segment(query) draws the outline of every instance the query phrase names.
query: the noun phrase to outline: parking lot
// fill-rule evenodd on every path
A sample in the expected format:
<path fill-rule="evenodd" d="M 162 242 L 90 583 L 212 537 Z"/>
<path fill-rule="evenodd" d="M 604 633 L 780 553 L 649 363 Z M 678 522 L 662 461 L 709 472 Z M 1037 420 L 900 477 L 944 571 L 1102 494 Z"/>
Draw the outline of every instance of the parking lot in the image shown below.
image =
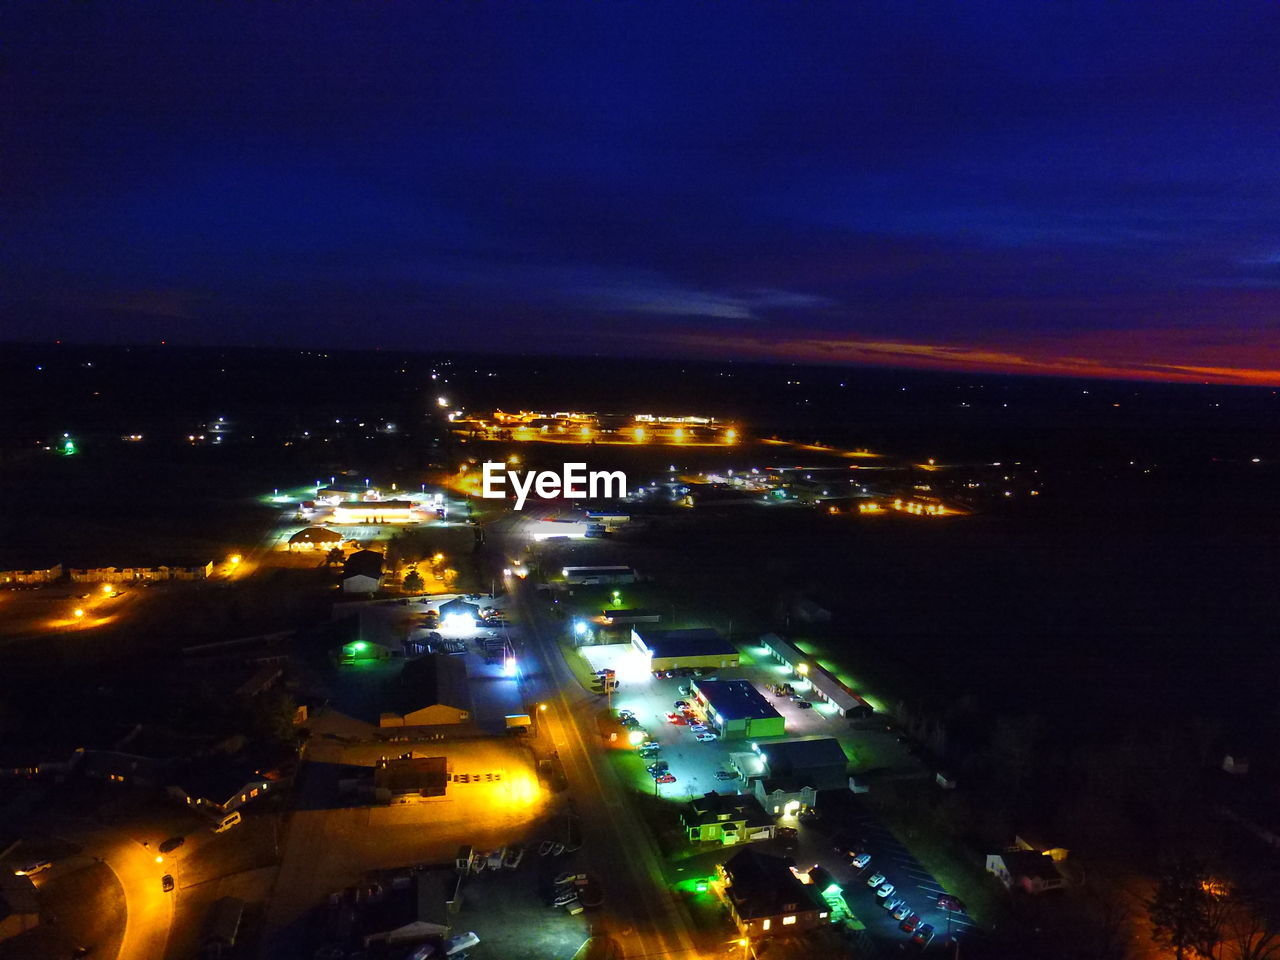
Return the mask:
<path fill-rule="evenodd" d="M 970 918 L 962 912 L 947 912 L 938 906 L 938 897 L 947 892 L 894 835 L 852 793 L 822 793 L 819 804 L 823 816 L 815 824 L 802 824 L 788 852 L 802 866 L 823 865 L 842 887 L 844 897 L 854 915 L 865 925 L 869 936 L 885 944 L 906 944 L 912 938 L 883 907 L 884 901 L 867 882 L 877 874 L 896 887 L 888 900 L 902 898 L 921 923 L 934 927 L 930 953 L 947 942 L 949 934 L 961 937 L 974 926 Z M 864 868 L 855 868 L 842 850 L 850 848 L 870 855 L 871 860 Z"/>

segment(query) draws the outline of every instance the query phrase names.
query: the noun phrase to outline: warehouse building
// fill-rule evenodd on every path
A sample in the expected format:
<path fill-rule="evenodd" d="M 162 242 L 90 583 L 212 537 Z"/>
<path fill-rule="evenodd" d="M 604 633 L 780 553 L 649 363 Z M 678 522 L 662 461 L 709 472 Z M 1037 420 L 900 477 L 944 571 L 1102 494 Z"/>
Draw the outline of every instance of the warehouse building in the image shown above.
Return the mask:
<path fill-rule="evenodd" d="M 594 585 L 629 584 L 637 582 L 638 576 L 632 568 L 627 566 L 564 566 L 561 572 L 567 584 L 574 585 Z"/>
<path fill-rule="evenodd" d="M 649 671 L 662 671 L 686 668 L 722 668 L 739 666 L 739 654 L 737 648 L 713 629 L 659 630 L 643 626 L 633 626 L 631 633 L 632 646 L 649 661 Z"/>
<path fill-rule="evenodd" d="M 722 739 L 754 739 L 785 736 L 785 720 L 751 683 L 745 680 L 700 680 L 691 681 L 691 691 L 698 704 L 718 731 Z"/>
<path fill-rule="evenodd" d="M 760 638 L 761 644 L 769 654 L 792 670 L 799 679 L 809 682 L 811 697 L 829 704 L 839 716 L 852 718 L 869 717 L 873 712 L 873 707 L 863 698 L 857 694 L 814 660 L 789 642 L 776 634 L 767 634 Z"/>
<path fill-rule="evenodd" d="M 466 723 L 471 720 L 470 697 L 465 663 L 461 659 L 442 654 L 432 654 L 405 662 L 393 692 L 392 710 L 381 714 L 379 722 L 380 727 L 451 725 Z"/>

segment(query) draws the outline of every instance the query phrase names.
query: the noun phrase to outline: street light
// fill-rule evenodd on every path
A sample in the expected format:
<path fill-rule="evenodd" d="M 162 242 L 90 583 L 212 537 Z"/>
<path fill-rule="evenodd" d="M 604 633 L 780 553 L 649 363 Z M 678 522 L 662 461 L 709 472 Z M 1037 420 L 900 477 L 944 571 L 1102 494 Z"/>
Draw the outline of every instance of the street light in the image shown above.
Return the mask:
<path fill-rule="evenodd" d="M 77 619 L 82 619 L 85 615 L 85 611 L 79 607 L 74 610 L 74 617 Z"/>

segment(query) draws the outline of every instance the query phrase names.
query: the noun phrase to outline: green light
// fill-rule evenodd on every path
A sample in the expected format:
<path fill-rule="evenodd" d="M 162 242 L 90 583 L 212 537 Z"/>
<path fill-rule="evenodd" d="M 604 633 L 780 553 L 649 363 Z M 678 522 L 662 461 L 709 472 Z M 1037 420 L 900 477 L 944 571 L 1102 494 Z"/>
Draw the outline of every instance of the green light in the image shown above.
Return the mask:
<path fill-rule="evenodd" d="M 706 881 L 698 881 L 695 888 L 698 893 L 703 893 L 707 891 L 708 885 Z"/>
<path fill-rule="evenodd" d="M 363 641 L 357 641 L 352 644 L 352 649 L 357 652 L 361 652 L 367 649 L 367 643 Z"/>
<path fill-rule="evenodd" d="M 826 898 L 842 895 L 843 889 L 839 884 L 832 882 L 821 894 Z"/>
<path fill-rule="evenodd" d="M 77 449 L 73 440 L 67 438 L 62 445 L 62 454 L 68 456 L 77 454 Z"/>

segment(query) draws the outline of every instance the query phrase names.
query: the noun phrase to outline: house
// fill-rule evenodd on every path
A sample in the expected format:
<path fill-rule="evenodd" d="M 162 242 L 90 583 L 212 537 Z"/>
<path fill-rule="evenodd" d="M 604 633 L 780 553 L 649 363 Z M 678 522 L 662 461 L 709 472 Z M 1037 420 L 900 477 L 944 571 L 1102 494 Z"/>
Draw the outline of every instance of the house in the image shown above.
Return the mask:
<path fill-rule="evenodd" d="M 747 778 L 753 793 L 767 812 L 784 816 L 794 816 L 816 806 L 819 790 L 848 789 L 849 783 L 847 773 L 848 760 L 838 740 L 827 737 L 808 737 L 770 743 L 753 743 L 752 750 L 758 758 L 758 764 L 741 771 Z"/>
<path fill-rule="evenodd" d="M 214 565 L 212 560 L 200 560 L 198 561 L 186 561 L 168 565 L 167 567 L 171 579 L 192 581 L 197 580 L 207 580 L 212 574 Z"/>
<path fill-rule="evenodd" d="M 172 777 L 166 792 L 169 796 L 189 806 L 223 814 L 232 812 L 255 798 L 282 789 L 286 782 L 276 772 L 261 773 L 247 762 L 227 757 L 202 757 L 189 762 L 180 773 Z"/>
<path fill-rule="evenodd" d="M 445 796 L 448 778 L 446 757 L 415 757 L 414 756 L 380 760 L 374 771 L 375 797 L 386 802 L 415 798 L 441 797 Z"/>
<path fill-rule="evenodd" d="M 611 627 L 641 623 L 658 623 L 661 619 L 661 613 L 643 608 L 615 608 L 601 610 L 601 620 L 605 626 Z"/>
<path fill-rule="evenodd" d="M 63 570 L 61 562 L 53 564 L 25 569 L 12 569 L 0 570 L 0 586 L 35 586 L 54 582 L 61 578 Z"/>
<path fill-rule="evenodd" d="M 725 903 L 740 933 L 749 937 L 786 935 L 814 928 L 826 922 L 831 910 L 813 885 L 803 882 L 794 870 L 794 861 L 765 854 L 749 848 L 739 852 L 718 867 L 718 881 L 713 887 Z"/>
<path fill-rule="evenodd" d="M 691 682 L 691 693 L 717 729 L 722 739 L 764 738 L 785 736 L 785 720 L 751 683 L 745 680 L 711 680 L 699 679 Z"/>
<path fill-rule="evenodd" d="M 291 551 L 320 549 L 327 551 L 341 545 L 343 541 L 342 535 L 334 531 L 315 526 L 305 528 L 293 534 L 289 539 L 288 544 Z"/>
<path fill-rule="evenodd" d="M 23 933 L 38 926 L 40 921 L 39 902 L 36 889 L 30 878 L 14 876 L 10 869 L 0 870 L 0 942 Z"/>
<path fill-rule="evenodd" d="M 466 723 L 471 720 L 471 706 L 464 660 L 444 654 L 432 654 L 405 662 L 391 694 L 391 710 L 380 714 L 379 725 L 385 727 L 450 725 Z"/>
<path fill-rule="evenodd" d="M 158 787 L 164 784 L 169 775 L 170 761 L 163 759 L 133 754 L 116 750 L 86 750 L 79 766 L 80 773 L 86 778 L 106 781 L 138 787 Z"/>
<path fill-rule="evenodd" d="M 713 791 L 691 801 L 681 813 L 681 821 L 692 842 L 717 842 L 728 845 L 748 840 L 771 838 L 774 834 L 775 820 L 766 813 L 756 798 L 750 795 L 723 794 Z"/>
<path fill-rule="evenodd" d="M 650 672 L 689 668 L 714 668 L 736 667 L 739 663 L 739 653 L 736 647 L 713 629 L 693 629 L 661 630 L 642 625 L 632 627 L 631 636 L 632 645 L 647 661 Z"/>
<path fill-rule="evenodd" d="M 359 550 L 345 559 L 342 577 L 342 590 L 347 593 L 374 593 L 380 588 L 383 578 L 383 555 L 372 550 Z"/>
<path fill-rule="evenodd" d="M 1015 849 L 996 854 L 988 854 L 986 858 L 986 870 L 996 876 L 1009 889 L 1020 888 L 1031 895 L 1066 886 L 1066 880 L 1059 870 L 1056 861 L 1050 856 L 1032 851 Z"/>

